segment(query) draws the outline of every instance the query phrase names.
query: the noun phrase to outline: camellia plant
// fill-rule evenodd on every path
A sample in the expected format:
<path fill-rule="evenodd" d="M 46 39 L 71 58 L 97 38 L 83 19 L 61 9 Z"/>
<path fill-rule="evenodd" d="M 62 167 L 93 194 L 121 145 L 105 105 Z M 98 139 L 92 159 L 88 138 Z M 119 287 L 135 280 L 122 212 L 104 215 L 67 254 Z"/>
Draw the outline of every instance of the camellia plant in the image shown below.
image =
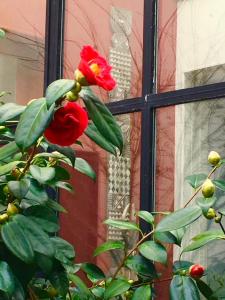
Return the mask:
<path fill-rule="evenodd" d="M 66 169 L 66 164 L 94 179 L 95 174 L 92 168 L 84 159 L 77 157 L 75 151 L 70 147 L 74 144 L 82 145 L 78 138 L 84 134 L 105 150 L 114 155 L 122 154 L 123 140 L 120 128 L 107 108 L 90 89 L 89 85 L 97 85 L 108 91 L 112 90 L 116 84 L 110 73 L 111 69 L 106 60 L 99 55 L 91 46 L 85 46 L 81 52 L 81 61 L 75 72 L 75 80 L 61 79 L 49 85 L 43 98 L 31 100 L 25 107 L 12 103 L 7 103 L 0 106 L 0 131 L 2 147 L 0 149 L 0 230 L 1 234 L 0 245 L 0 300 L 35 300 L 39 299 L 86 300 L 129 300 L 149 300 L 158 297 L 153 285 L 161 280 L 155 262 L 166 266 L 168 258 L 165 244 L 175 244 L 181 247 L 186 228 L 201 218 L 205 218 L 218 224 L 218 230 L 206 231 L 194 237 L 191 244 L 181 249 L 180 260 L 174 262 L 170 279 L 170 300 L 198 300 L 201 294 L 207 299 L 220 299 L 225 296 L 225 283 L 215 291 L 203 280 L 206 273 L 205 267 L 197 263 L 182 260 L 182 253 L 196 250 L 207 245 L 211 241 L 220 240 L 223 245 L 225 232 L 222 222 L 225 211 L 215 209 L 216 202 L 215 189 L 225 190 L 225 181 L 221 179 L 212 179 L 212 175 L 225 163 L 216 152 L 210 152 L 208 159 L 213 168 L 208 175 L 201 174 L 189 176 L 187 179 L 195 191 L 184 207 L 174 212 L 152 212 L 142 211 L 136 212 L 137 222 L 107 219 L 104 224 L 129 232 L 138 232 L 140 237 L 131 250 L 124 241 L 116 241 L 110 240 L 98 246 L 94 253 L 95 257 L 107 251 L 121 251 L 125 254 L 114 273 L 106 274 L 95 264 L 84 262 L 76 262 L 74 247 L 56 234 L 59 230 L 57 213 L 62 213 L 66 210 L 50 196 L 58 189 L 73 190 L 68 181 L 71 176 Z M 143 232 L 139 225 L 140 218 L 149 224 L 150 232 Z M 75 101 L 82 98 L 86 110 Z M 131 277 L 124 276 L 123 269 L 128 269 Z M 81 280 L 80 271 L 86 275 L 86 281 Z M 162 217 L 159 222 L 156 217 L 159 213 Z M 198 193 L 202 196 L 196 199 Z"/>

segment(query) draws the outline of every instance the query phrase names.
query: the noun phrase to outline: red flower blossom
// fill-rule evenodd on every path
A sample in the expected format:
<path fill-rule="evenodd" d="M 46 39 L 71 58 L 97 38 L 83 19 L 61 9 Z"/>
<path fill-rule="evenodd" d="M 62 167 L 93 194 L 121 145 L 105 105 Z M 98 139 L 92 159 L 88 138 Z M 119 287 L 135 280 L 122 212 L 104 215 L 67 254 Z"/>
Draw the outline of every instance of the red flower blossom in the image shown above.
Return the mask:
<path fill-rule="evenodd" d="M 62 146 L 70 146 L 81 136 L 88 125 L 88 117 L 86 112 L 81 106 L 74 102 L 68 102 L 67 104 L 57 110 L 54 115 L 53 119 L 50 124 L 49 127 L 45 130 L 44 135 L 49 142 Z"/>
<path fill-rule="evenodd" d="M 77 70 L 75 72 L 75 79 L 83 85 L 97 85 L 103 88 L 108 91 L 110 91 L 115 87 L 116 83 L 112 76 L 110 72 L 112 68 L 111 67 L 104 58 L 99 55 L 97 51 L 96 51 L 90 46 L 84 46 L 80 54 L 81 58 L 81 60 Z"/>
<path fill-rule="evenodd" d="M 192 265 L 189 269 L 189 275 L 193 278 L 201 278 L 203 276 L 204 272 L 204 270 L 205 270 L 203 266 L 199 264 L 194 264 L 196 265 Z"/>

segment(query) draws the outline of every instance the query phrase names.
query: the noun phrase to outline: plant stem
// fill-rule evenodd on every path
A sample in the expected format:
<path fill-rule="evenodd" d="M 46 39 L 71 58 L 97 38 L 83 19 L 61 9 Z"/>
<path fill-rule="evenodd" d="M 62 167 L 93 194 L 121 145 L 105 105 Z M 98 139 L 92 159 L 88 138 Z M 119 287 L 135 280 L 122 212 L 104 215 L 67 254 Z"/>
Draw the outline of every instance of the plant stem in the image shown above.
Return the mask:
<path fill-rule="evenodd" d="M 225 234 L 225 228 L 223 226 L 222 222 L 220 220 L 219 224 L 224 234 Z"/>
<path fill-rule="evenodd" d="M 18 179 L 20 180 L 26 173 L 30 166 L 34 156 L 37 148 L 37 143 L 33 148 L 33 149 L 27 161 L 25 166 Z"/>
<path fill-rule="evenodd" d="M 72 300 L 72 296 L 70 290 L 68 290 L 69 299 Z"/>
<path fill-rule="evenodd" d="M 121 263 L 120 264 L 112 277 L 112 280 L 115 279 L 115 278 L 124 265 L 124 264 L 127 259 L 138 247 L 141 243 L 151 235 L 154 231 L 153 229 L 152 231 L 142 237 L 138 242 L 124 257 Z"/>
<path fill-rule="evenodd" d="M 155 283 L 159 283 L 169 281 L 173 278 L 172 277 L 168 277 L 170 278 L 166 278 L 161 280 L 154 280 L 146 282 L 140 283 L 141 284 L 132 285 L 132 288 L 140 287 L 141 286 Z"/>
<path fill-rule="evenodd" d="M 184 208 L 188 206 L 188 205 L 194 198 L 199 192 L 202 188 L 202 185 L 199 187 L 198 188 L 191 197 L 186 203 L 184 206 Z M 208 180 L 220 165 L 216 165 L 210 172 L 207 177 Z"/>

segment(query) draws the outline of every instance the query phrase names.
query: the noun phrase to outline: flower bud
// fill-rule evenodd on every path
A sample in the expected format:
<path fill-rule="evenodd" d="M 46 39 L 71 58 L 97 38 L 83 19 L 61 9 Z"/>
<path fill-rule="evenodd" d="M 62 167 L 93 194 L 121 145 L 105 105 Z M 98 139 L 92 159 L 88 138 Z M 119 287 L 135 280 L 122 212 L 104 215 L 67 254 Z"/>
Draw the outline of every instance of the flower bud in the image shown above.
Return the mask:
<path fill-rule="evenodd" d="M 0 216 L 0 224 L 1 224 L 5 223 L 8 219 L 8 214 L 6 213 L 2 214 Z"/>
<path fill-rule="evenodd" d="M 5 185 L 3 189 L 3 192 L 6 196 L 11 193 L 10 192 L 8 185 Z"/>
<path fill-rule="evenodd" d="M 215 186 L 211 180 L 210 179 L 206 179 L 202 186 L 202 193 L 205 198 L 208 198 L 212 197 L 215 191 Z"/>
<path fill-rule="evenodd" d="M 214 209 L 213 208 L 209 208 L 205 216 L 206 218 L 210 220 L 210 219 L 214 219 L 216 217 L 216 213 Z"/>
<path fill-rule="evenodd" d="M 66 99 L 69 101 L 75 101 L 79 98 L 78 95 L 79 94 L 76 94 L 72 91 L 70 91 L 66 93 Z"/>
<path fill-rule="evenodd" d="M 75 80 L 82 86 L 88 86 L 89 84 L 86 79 L 82 72 L 80 70 L 76 69 L 74 73 Z"/>
<path fill-rule="evenodd" d="M 193 278 L 197 279 L 202 277 L 204 273 L 204 269 L 205 270 L 203 266 L 199 264 L 194 264 L 196 265 L 192 265 L 189 269 L 189 275 Z"/>
<path fill-rule="evenodd" d="M 211 165 L 215 166 L 220 162 L 221 158 L 219 154 L 215 151 L 211 151 L 208 156 L 208 161 Z"/>
<path fill-rule="evenodd" d="M 18 168 L 14 168 L 11 172 L 11 175 L 16 179 L 18 179 L 21 173 L 19 169 Z"/>
<path fill-rule="evenodd" d="M 17 214 L 18 214 L 19 210 L 18 209 L 13 203 L 9 203 L 7 209 L 7 214 L 10 216 Z"/>
<path fill-rule="evenodd" d="M 222 215 L 218 216 L 216 216 L 215 219 L 215 223 L 220 223 L 222 218 Z"/>

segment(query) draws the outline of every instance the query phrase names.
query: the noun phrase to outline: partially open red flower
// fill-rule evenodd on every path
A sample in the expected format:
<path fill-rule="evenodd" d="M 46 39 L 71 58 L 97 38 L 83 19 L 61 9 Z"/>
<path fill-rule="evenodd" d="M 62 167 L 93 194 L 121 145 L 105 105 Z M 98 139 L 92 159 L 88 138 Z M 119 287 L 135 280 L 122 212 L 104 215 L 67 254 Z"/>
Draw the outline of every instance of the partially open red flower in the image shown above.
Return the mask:
<path fill-rule="evenodd" d="M 84 46 L 80 54 L 81 58 L 81 60 L 77 70 L 75 72 L 75 79 L 83 85 L 97 85 L 103 88 L 108 91 L 112 90 L 115 87 L 116 83 L 110 73 L 112 68 L 103 57 L 100 56 L 98 52 L 94 50 L 91 46 L 87 45 L 89 46 Z"/>
<path fill-rule="evenodd" d="M 81 136 L 88 125 L 88 117 L 86 112 L 81 106 L 74 102 L 68 102 L 67 104 L 59 108 L 55 113 L 53 119 L 47 129 L 45 130 L 44 135 L 49 142 L 62 146 L 70 146 Z"/>

